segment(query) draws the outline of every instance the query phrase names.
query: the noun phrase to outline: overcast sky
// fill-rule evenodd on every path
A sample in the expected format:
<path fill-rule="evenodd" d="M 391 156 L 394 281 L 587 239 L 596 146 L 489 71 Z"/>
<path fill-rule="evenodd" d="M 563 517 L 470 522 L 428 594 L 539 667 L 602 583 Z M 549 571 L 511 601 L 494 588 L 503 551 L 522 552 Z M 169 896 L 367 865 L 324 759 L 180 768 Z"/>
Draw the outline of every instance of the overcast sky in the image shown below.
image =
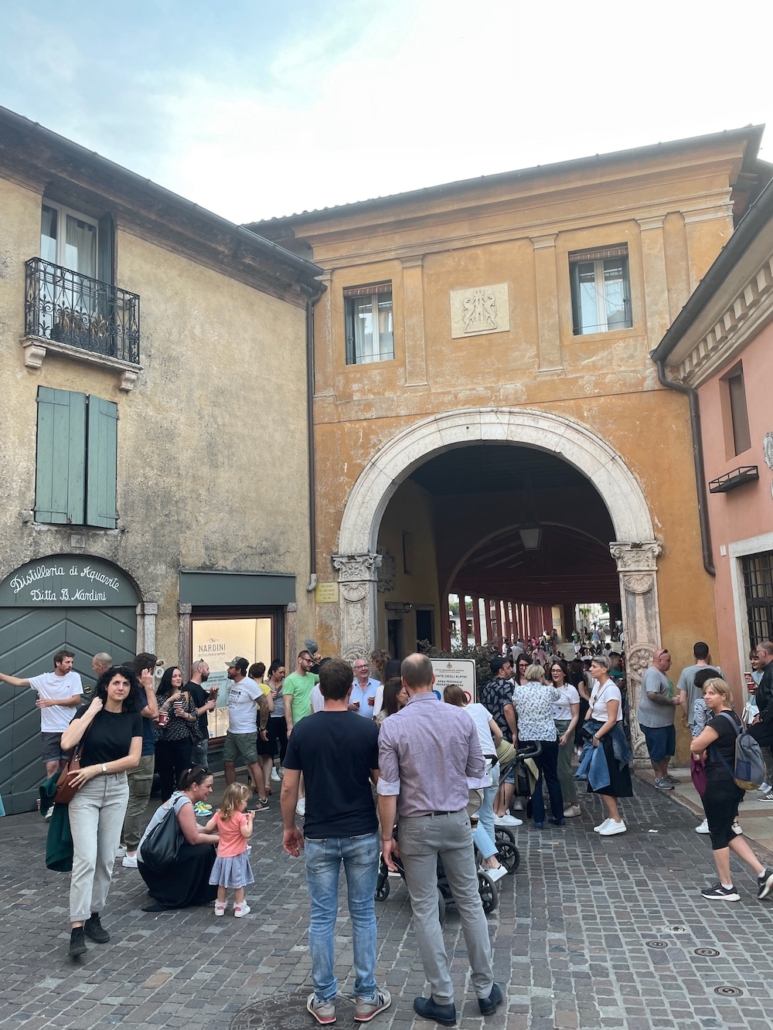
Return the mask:
<path fill-rule="evenodd" d="M 102 0 L 0 0 L 0 103 L 237 222 L 337 204 L 439 183 L 773 120 L 770 54 L 773 3 L 750 0 L 734 5 L 683 0 L 605 3 L 558 0 L 225 0 L 136 0 L 107 4 Z M 773 123 L 760 155 L 773 162 Z"/>

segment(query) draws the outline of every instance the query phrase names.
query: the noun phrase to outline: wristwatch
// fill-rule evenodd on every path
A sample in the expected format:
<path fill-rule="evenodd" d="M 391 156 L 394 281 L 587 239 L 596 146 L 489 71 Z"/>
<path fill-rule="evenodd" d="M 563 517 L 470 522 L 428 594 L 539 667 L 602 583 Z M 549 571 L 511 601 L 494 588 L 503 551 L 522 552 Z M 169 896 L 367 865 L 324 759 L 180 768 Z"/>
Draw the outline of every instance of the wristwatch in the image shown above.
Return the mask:
<path fill-rule="evenodd" d="M 106 763 L 101 763 L 101 769 L 103 774 L 107 774 L 107 767 Z"/>

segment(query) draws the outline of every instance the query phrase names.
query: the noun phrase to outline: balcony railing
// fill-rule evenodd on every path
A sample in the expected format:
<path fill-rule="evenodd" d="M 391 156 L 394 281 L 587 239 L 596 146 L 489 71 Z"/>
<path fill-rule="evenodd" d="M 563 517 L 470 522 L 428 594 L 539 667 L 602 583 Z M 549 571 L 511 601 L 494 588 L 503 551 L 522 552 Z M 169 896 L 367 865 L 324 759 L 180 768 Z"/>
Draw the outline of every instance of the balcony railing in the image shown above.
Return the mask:
<path fill-rule="evenodd" d="M 32 258 L 26 262 L 25 335 L 62 343 L 95 354 L 139 365 L 140 296 L 39 258 Z"/>

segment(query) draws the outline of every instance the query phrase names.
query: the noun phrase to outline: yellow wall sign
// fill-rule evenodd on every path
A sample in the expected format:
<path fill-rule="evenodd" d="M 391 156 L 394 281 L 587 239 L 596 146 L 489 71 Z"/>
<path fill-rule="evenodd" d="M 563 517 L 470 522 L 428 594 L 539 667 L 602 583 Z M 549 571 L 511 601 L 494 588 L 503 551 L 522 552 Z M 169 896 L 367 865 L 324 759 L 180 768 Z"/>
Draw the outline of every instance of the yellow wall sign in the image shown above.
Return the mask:
<path fill-rule="evenodd" d="M 338 582 L 326 582 L 324 583 L 318 583 L 316 587 L 316 599 L 317 603 L 337 603 L 339 598 Z"/>

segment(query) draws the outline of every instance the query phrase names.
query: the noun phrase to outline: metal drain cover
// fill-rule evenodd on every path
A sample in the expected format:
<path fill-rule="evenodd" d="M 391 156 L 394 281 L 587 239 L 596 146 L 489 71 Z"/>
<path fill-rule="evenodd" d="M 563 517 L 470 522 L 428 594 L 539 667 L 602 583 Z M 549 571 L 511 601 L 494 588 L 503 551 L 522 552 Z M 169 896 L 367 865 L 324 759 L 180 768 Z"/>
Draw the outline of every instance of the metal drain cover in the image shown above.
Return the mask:
<path fill-rule="evenodd" d="M 671 924 L 673 925 L 668 925 L 664 928 L 664 932 L 675 934 L 685 934 L 689 932 L 688 928 L 678 924 Z"/>
<path fill-rule="evenodd" d="M 731 986 L 722 986 L 714 988 L 714 993 L 721 996 L 730 997 L 735 997 L 742 996 L 743 992 L 741 989 Z"/>
<path fill-rule="evenodd" d="M 661 940 L 651 940 L 645 941 L 645 945 L 649 948 L 654 949 L 663 949 L 669 946 L 668 942 Z"/>
<path fill-rule="evenodd" d="M 721 953 L 717 950 L 712 948 L 707 948 L 698 948 L 694 950 L 694 954 L 698 956 L 705 957 L 719 957 Z"/>
<path fill-rule="evenodd" d="M 231 1030 L 308 1030 L 314 1021 L 306 1009 L 308 992 L 301 995 L 296 994 L 275 996 L 269 1000 L 258 1000 L 238 1012 L 233 1016 L 229 1025 Z M 336 1000 L 336 1008 L 339 1021 L 345 1020 L 353 1025 L 354 1005 L 352 1000 L 339 995 Z"/>

